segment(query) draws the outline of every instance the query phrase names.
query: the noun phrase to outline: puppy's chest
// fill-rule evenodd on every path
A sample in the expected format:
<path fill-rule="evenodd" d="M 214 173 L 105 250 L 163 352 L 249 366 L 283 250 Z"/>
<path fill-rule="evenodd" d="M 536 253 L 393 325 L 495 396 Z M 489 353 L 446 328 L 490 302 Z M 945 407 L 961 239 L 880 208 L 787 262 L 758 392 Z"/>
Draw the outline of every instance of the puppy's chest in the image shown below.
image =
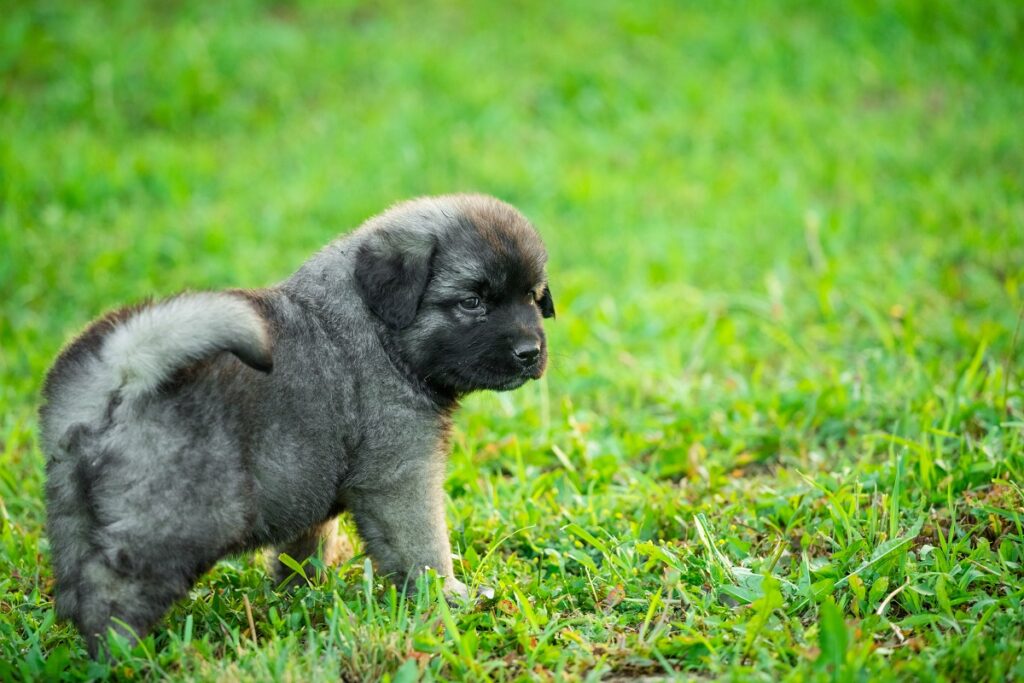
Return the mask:
<path fill-rule="evenodd" d="M 382 486 L 416 473 L 443 471 L 449 450 L 450 419 L 434 416 L 407 415 L 401 416 L 395 414 L 391 418 L 383 417 L 365 422 L 359 439 L 345 439 L 349 466 L 342 486 Z"/>

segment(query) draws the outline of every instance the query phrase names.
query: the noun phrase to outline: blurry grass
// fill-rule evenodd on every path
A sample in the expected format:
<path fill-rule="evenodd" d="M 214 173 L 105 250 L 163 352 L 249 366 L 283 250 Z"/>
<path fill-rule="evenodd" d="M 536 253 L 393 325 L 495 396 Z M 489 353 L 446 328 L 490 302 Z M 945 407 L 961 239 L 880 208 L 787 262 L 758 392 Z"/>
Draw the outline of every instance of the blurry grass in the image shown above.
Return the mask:
<path fill-rule="evenodd" d="M 595 678 L 679 674 L 750 680 L 1007 679 L 1024 677 L 1024 494 L 1022 338 L 1012 343 L 1024 292 L 1024 142 L 1024 15 L 1018 3 L 510 3 L 238 3 L 7 3 L 0 35 L 0 678 L 365 679 Z M 460 414 L 451 465 L 449 517 L 465 580 L 497 587 L 494 603 L 455 611 L 429 596 L 404 603 L 356 560 L 320 585 L 280 594 L 248 556 L 221 563 L 141 646 L 114 665 L 89 663 L 71 627 L 54 623 L 34 414 L 40 379 L 63 341 L 108 306 L 183 289 L 265 285 L 284 277 L 321 244 L 400 198 L 461 190 L 489 191 L 518 205 L 536 222 L 548 241 L 559 319 L 550 327 L 553 365 L 547 379 L 513 394 L 474 396 Z M 251 602 L 257 634 L 249 633 L 243 597 Z"/>

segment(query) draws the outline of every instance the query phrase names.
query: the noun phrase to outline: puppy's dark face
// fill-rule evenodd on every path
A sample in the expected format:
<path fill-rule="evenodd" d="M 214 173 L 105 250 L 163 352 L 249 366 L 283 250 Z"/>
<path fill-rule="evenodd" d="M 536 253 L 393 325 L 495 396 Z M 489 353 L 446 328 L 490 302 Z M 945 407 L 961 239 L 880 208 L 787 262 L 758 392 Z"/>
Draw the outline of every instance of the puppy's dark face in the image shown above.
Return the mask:
<path fill-rule="evenodd" d="M 440 247 L 435 255 L 433 276 L 428 284 L 414 322 L 401 336 L 420 377 L 434 384 L 462 393 L 478 389 L 509 390 L 541 376 L 547 364 L 547 350 L 542 318 L 545 313 L 554 314 L 543 265 L 545 252 L 537 239 L 519 241 L 486 223 L 479 231 L 468 228 Z"/>
<path fill-rule="evenodd" d="M 542 375 L 547 363 L 547 347 L 542 320 L 554 316 L 554 306 L 545 271 L 546 253 L 537 233 L 514 208 L 487 197 L 454 197 L 436 213 L 426 210 L 403 222 L 397 237 L 383 238 L 384 248 L 364 247 L 358 258 L 356 273 L 366 303 L 388 325 L 406 363 L 420 380 L 442 393 L 458 396 L 479 389 L 510 390 Z M 397 305 L 394 301 L 381 305 L 394 292 L 401 290 L 405 295 Z"/>

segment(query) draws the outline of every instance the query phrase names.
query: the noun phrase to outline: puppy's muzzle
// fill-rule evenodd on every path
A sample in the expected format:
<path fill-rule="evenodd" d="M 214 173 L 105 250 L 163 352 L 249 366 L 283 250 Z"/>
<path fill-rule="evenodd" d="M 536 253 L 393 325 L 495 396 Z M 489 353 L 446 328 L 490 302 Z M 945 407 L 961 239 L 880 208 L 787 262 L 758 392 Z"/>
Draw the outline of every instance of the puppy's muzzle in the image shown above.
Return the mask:
<path fill-rule="evenodd" d="M 511 352 L 513 362 L 518 369 L 521 376 L 537 379 L 544 372 L 543 364 L 544 352 L 543 343 L 539 336 L 531 334 L 531 335 L 521 337 L 513 341 Z"/>
<path fill-rule="evenodd" d="M 540 341 L 536 339 L 530 339 L 528 340 L 521 340 L 514 345 L 513 350 L 513 354 L 515 358 L 523 367 L 527 367 L 536 363 L 540 355 L 541 351 Z"/>

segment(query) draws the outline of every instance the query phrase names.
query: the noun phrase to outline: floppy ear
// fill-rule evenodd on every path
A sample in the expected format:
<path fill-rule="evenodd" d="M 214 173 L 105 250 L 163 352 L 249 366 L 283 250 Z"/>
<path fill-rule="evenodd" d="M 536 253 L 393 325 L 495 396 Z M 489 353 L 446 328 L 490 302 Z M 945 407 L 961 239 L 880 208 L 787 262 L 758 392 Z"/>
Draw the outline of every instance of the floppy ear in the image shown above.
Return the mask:
<path fill-rule="evenodd" d="M 543 318 L 556 318 L 555 309 L 549 286 L 545 286 L 544 290 L 538 304 Z"/>
<path fill-rule="evenodd" d="M 434 248 L 433 238 L 428 235 L 382 232 L 370 237 L 358 250 L 356 255 L 355 280 L 361 297 L 374 314 L 393 329 L 404 329 L 414 320 L 429 278 Z"/>

